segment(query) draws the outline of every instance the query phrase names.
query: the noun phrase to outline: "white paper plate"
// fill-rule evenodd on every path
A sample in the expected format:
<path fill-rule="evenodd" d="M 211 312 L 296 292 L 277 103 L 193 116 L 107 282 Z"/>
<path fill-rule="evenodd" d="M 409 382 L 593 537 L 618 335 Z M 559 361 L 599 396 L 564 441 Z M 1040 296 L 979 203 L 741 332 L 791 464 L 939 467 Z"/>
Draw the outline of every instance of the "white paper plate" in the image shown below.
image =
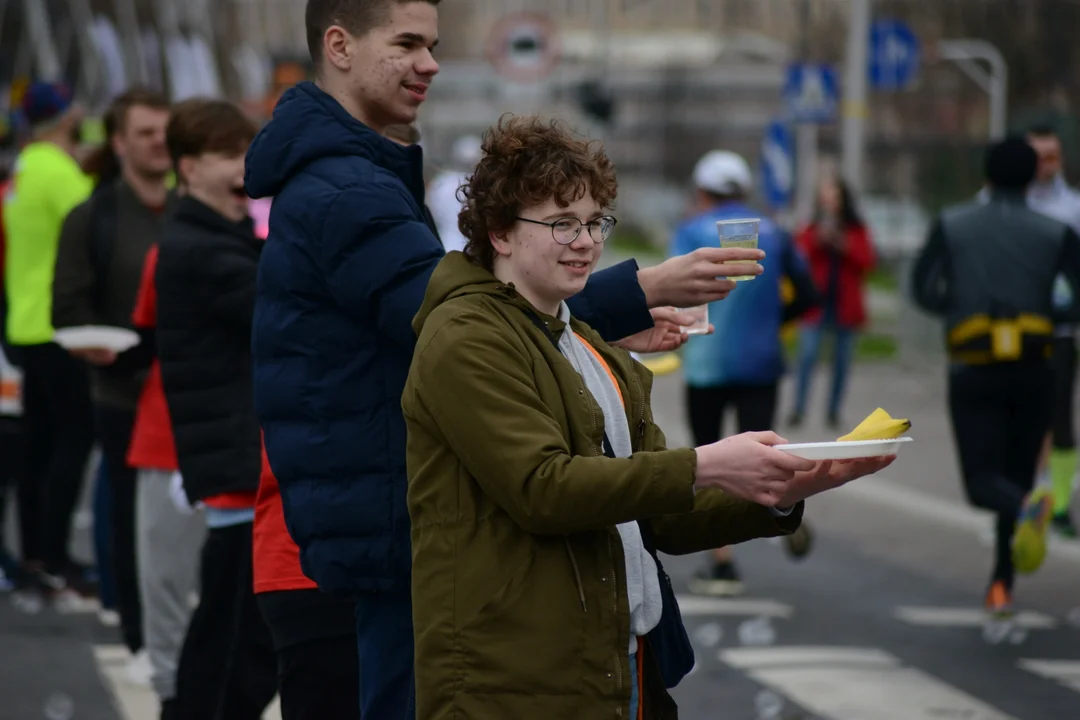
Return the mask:
<path fill-rule="evenodd" d="M 843 460 L 895 455 L 903 445 L 913 442 L 913 437 L 900 437 L 895 439 L 838 442 L 798 443 L 773 446 L 777 449 L 810 460 Z"/>
<path fill-rule="evenodd" d="M 123 352 L 139 344 L 140 338 L 138 334 L 131 330 L 117 327 L 101 326 L 82 326 L 57 329 L 54 336 L 55 342 L 69 350 L 104 349 L 119 353 Z"/>

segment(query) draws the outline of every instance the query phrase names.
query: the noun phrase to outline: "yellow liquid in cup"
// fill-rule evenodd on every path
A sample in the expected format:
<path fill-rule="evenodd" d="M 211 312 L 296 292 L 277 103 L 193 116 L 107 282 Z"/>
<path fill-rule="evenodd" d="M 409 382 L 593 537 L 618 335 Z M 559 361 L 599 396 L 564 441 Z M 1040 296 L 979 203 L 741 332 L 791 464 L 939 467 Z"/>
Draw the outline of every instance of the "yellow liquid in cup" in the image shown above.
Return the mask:
<path fill-rule="evenodd" d="M 758 246 L 758 235 L 740 235 L 727 238 L 721 239 L 720 244 L 722 248 L 737 248 L 756 249 Z M 734 276 L 727 278 L 733 281 L 746 281 L 755 279 L 756 275 L 749 275 L 747 276 Z M 732 264 L 755 264 L 754 260 L 727 261 Z"/>

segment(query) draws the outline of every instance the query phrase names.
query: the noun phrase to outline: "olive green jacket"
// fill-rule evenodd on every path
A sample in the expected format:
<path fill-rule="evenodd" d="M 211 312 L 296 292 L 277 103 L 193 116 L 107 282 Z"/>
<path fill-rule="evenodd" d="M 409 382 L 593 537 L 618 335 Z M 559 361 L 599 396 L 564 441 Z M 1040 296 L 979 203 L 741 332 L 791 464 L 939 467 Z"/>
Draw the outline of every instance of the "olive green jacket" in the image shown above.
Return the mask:
<path fill-rule="evenodd" d="M 520 294 L 458 253 L 450 253 L 434 272 L 421 310 L 413 323 L 420 337 L 402 402 L 407 426 L 408 504 L 412 527 L 417 719 L 468 718 L 499 720 L 626 718 L 630 703 L 629 611 L 619 523 L 642 519 L 650 525 L 660 552 L 684 554 L 794 531 L 801 520 L 802 504 L 788 518 L 775 518 L 766 508 L 731 498 L 716 490 L 694 492 L 696 453 L 691 449 L 668 450 L 650 411 L 651 374 L 624 351 L 610 347 L 588 327 L 572 320 L 572 326 L 605 358 L 619 382 L 632 431 L 634 455 L 620 460 L 602 456 L 603 414 L 576 371 L 526 315 L 533 308 Z M 646 718 L 676 718 L 674 705 L 657 676 L 657 667 L 646 663 L 644 708 Z M 557 337 L 565 328 L 556 318 L 541 316 Z"/>

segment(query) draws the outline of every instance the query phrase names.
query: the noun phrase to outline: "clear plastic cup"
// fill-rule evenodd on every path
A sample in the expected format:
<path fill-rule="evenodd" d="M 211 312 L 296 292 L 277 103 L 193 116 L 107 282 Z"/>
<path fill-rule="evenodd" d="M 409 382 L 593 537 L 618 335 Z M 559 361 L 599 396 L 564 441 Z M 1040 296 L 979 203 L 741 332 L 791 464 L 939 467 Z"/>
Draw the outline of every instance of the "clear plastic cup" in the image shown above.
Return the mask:
<path fill-rule="evenodd" d="M 709 326 L 708 311 L 708 304 L 699 306 L 687 308 L 678 308 L 679 312 L 694 316 L 693 324 L 682 327 L 682 330 L 689 335 L 694 335 L 707 334 Z"/>
<path fill-rule="evenodd" d="M 760 220 L 756 218 L 717 220 L 717 226 L 721 248 L 757 248 Z M 735 281 L 746 281 L 755 279 L 755 275 L 729 277 L 728 279 Z M 738 261 L 729 261 L 733 264 L 738 263 L 752 264 L 756 261 L 748 260 L 740 260 Z"/>

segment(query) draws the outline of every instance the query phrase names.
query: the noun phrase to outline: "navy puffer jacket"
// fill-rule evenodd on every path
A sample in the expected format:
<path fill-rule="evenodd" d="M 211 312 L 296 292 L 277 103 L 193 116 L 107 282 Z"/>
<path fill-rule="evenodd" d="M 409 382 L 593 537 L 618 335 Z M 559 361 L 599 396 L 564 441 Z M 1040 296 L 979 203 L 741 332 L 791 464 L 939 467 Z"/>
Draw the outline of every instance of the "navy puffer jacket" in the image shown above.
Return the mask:
<path fill-rule="evenodd" d="M 255 399 L 270 463 L 279 483 L 289 532 L 300 548 L 302 569 L 325 591 L 350 595 L 373 590 L 407 592 L 411 557 L 409 521 L 406 505 L 405 428 L 400 403 L 416 339 L 410 322 L 421 306 L 428 279 L 444 253 L 424 208 L 423 161 L 420 147 L 403 148 L 356 121 L 330 96 L 311 83 L 302 83 L 284 94 L 270 123 L 258 134 L 247 155 L 246 187 L 252 198 L 273 197 L 268 238 L 260 262 L 253 336 Z M 612 340 L 632 334 L 652 325 L 632 260 L 598 274 L 572 305 L 573 313 Z"/>

